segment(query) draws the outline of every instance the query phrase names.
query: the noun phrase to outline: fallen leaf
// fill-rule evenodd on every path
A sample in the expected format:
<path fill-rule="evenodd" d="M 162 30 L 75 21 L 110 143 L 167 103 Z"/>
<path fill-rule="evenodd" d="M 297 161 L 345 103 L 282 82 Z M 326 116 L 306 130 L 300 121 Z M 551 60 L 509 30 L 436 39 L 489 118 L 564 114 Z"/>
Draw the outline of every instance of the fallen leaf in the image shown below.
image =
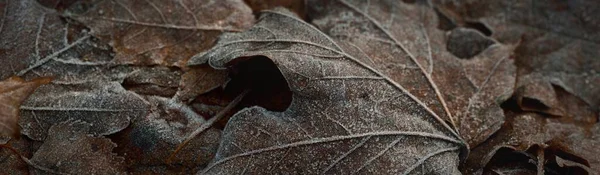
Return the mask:
<path fill-rule="evenodd" d="M 0 14 L 1 23 L 0 28 L 0 58 L 3 64 L 0 65 L 0 79 L 5 79 L 12 75 L 16 75 L 23 76 L 37 69 L 47 63 L 56 61 L 73 62 L 71 59 L 65 59 L 79 54 L 83 55 L 82 51 L 89 55 L 102 54 L 95 51 L 89 42 L 90 36 L 84 31 L 71 31 L 72 26 L 66 25 L 55 11 L 43 7 L 33 0 L 13 1 L 10 0 L 0 1 L 2 5 L 4 13 Z M 45 74 L 38 74 L 37 77 L 48 76 L 52 76 Z M 54 78 L 61 79 L 59 76 Z M 81 65 L 85 63 L 80 61 Z M 62 70 L 55 70 L 60 72 Z"/>
<path fill-rule="evenodd" d="M 581 158 L 574 155 L 567 150 L 565 150 L 558 145 L 554 145 L 553 143 L 548 143 L 551 145 L 545 144 L 536 144 L 532 145 L 526 149 L 522 150 L 509 146 L 501 146 L 489 153 L 488 157 L 483 160 L 486 164 L 486 168 L 477 174 L 558 174 L 593 174 L 587 162 Z"/>
<path fill-rule="evenodd" d="M 146 101 L 136 94 L 125 90 L 121 85 L 116 82 L 94 82 L 96 83 L 74 84 L 65 85 L 57 84 L 50 84 L 39 88 L 21 107 L 21 113 L 22 117 L 18 124 L 22 127 L 22 134 L 26 135 L 31 139 L 40 141 L 45 140 L 48 135 L 48 129 L 53 125 L 61 122 L 73 120 L 80 120 L 95 126 L 89 129 L 90 133 L 95 136 L 101 136 L 115 133 L 127 127 L 130 123 L 130 119 L 140 116 L 146 116 L 149 111 L 148 105 Z"/>
<path fill-rule="evenodd" d="M 177 92 L 174 98 L 178 101 L 187 102 L 194 99 L 199 95 L 206 93 L 220 86 L 222 86 L 229 80 L 228 76 L 227 71 L 213 69 L 206 64 L 198 66 L 190 67 L 188 71 L 183 74 L 181 78 L 181 82 L 179 84 L 180 88 Z"/>
<path fill-rule="evenodd" d="M 175 66 L 183 67 L 189 58 L 199 52 L 207 49 L 213 45 L 216 38 L 222 31 L 241 31 L 253 23 L 253 16 L 249 8 L 240 0 L 206 1 L 185 0 L 181 1 L 148 0 L 144 1 L 81 1 L 72 5 L 65 13 L 66 16 L 74 19 L 89 27 L 93 35 L 111 44 L 116 54 L 114 62 L 118 64 L 153 65 Z"/>
<path fill-rule="evenodd" d="M 50 169 L 57 172 L 71 174 L 84 174 L 88 173 L 95 174 L 111 174 L 124 173 L 123 158 L 116 155 L 112 151 L 117 145 L 109 139 L 102 136 L 97 137 L 86 134 L 93 128 L 92 124 L 77 120 L 75 121 L 67 121 L 53 125 L 48 131 L 48 137 L 41 146 L 34 154 L 30 161 L 38 165 Z M 50 173 L 38 169 L 34 169 L 33 173 L 39 173 L 43 174 Z"/>
<path fill-rule="evenodd" d="M 18 123 L 20 117 L 19 112 L 20 112 L 19 108 L 24 101 L 41 85 L 49 83 L 51 80 L 51 78 L 42 78 L 34 79 L 30 81 L 26 81 L 18 77 L 14 76 L 0 82 L 0 104 L 2 104 L 0 108 L 0 137 L 11 136 L 15 138 L 19 137 L 20 133 Z"/>
<path fill-rule="evenodd" d="M 472 153 L 463 166 L 462 172 L 466 174 L 480 174 L 489 163 L 489 158 L 491 158 L 500 147 L 510 147 L 510 150 L 516 150 L 523 151 L 534 145 L 539 145 L 548 144 L 551 146 L 559 146 L 565 151 L 585 159 L 597 157 L 589 152 L 594 149 L 587 149 L 594 143 L 593 139 L 590 139 L 584 134 L 597 132 L 590 128 L 596 125 L 585 122 L 587 120 L 575 120 L 568 118 L 549 118 L 542 114 L 529 112 L 507 112 L 507 120 L 501 129 L 485 142 L 477 147 L 473 148 Z M 519 169 L 525 165 L 518 163 L 509 163 L 516 162 L 511 159 L 512 151 L 498 154 L 498 158 L 503 160 L 502 166 L 506 165 L 509 166 L 503 169 L 512 171 Z M 589 164 L 593 169 L 598 162 L 589 161 Z M 529 168 L 529 170 L 536 171 L 534 164 L 534 169 Z"/>
<path fill-rule="evenodd" d="M 468 1 L 451 3 L 447 1 L 434 1 L 438 9 L 457 15 L 450 15 L 458 24 L 468 21 L 480 21 L 492 30 L 492 37 L 503 43 L 519 44 L 515 53 L 515 60 L 519 68 L 517 88 L 526 88 L 519 95 L 526 98 L 532 98 L 551 108 L 555 107 L 554 93 L 550 92 L 548 84 L 556 85 L 577 96 L 594 108 L 596 112 L 600 110 L 600 63 L 596 60 L 600 52 L 600 36 L 597 31 L 600 30 L 600 20 L 591 16 L 600 16 L 599 4 L 597 1 L 576 0 L 572 1 L 550 1 L 546 3 L 533 3 L 515 0 L 507 1 L 502 0 L 498 1 L 491 1 Z M 539 109 L 554 115 L 559 114 L 560 109 Z M 531 109 L 525 105 L 525 109 Z"/>
<path fill-rule="evenodd" d="M 449 174 L 458 172 L 457 168 L 460 159 L 468 154 L 467 146 L 456 132 L 417 98 L 388 77 L 356 57 L 343 50 L 339 45 L 319 30 L 293 16 L 289 12 L 275 11 L 266 11 L 255 26 L 246 32 L 224 34 L 215 48 L 205 53 L 201 59 L 191 59 L 189 65 L 196 65 L 208 60 L 210 65 L 218 69 L 224 69 L 230 61 L 240 57 L 249 58 L 248 63 L 253 61 L 251 56 L 264 55 L 274 63 L 286 79 L 293 96 L 292 104 L 284 112 L 272 112 L 260 107 L 253 107 L 242 110 L 232 117 L 224 130 L 222 141 L 215 158 L 201 174 L 223 174 L 272 172 L 323 173 L 371 173 L 390 174 L 423 172 Z"/>
<path fill-rule="evenodd" d="M 504 115 L 500 107 L 500 103 L 509 98 L 514 86 L 516 69 L 510 56 L 514 49 L 514 45 L 490 44 L 493 40 L 468 29 L 458 28 L 450 33 L 450 39 L 446 40 L 446 34 L 437 28 L 438 24 L 437 16 L 431 7 L 417 4 L 412 5 L 387 1 L 370 2 L 366 1 L 316 1 L 308 5 L 314 12 L 309 13 L 315 24 L 323 31 L 339 41 L 344 49 L 358 56 L 367 64 L 379 70 L 419 99 L 440 117 L 446 120 L 457 129 L 463 138 L 473 147 L 479 144 L 499 129 L 504 120 Z M 452 38 L 453 33 L 475 33 L 480 39 L 463 41 Z M 448 46 L 457 54 L 461 55 L 458 50 L 479 50 L 479 54 L 472 53 L 466 54 L 469 58 L 460 59 L 447 50 Z M 475 45 L 478 49 L 470 47 Z"/>

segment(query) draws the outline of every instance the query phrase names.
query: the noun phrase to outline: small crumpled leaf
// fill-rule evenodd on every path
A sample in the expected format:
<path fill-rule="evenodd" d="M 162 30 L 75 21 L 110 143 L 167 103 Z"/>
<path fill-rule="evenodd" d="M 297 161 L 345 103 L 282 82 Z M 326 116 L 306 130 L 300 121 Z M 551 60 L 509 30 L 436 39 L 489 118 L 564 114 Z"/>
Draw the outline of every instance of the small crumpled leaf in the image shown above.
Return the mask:
<path fill-rule="evenodd" d="M 147 103 L 138 95 L 132 92 L 126 91 L 118 82 L 95 82 L 93 83 L 64 85 L 56 84 L 52 84 L 40 87 L 21 107 L 21 113 L 22 117 L 18 124 L 23 128 L 22 133 L 34 140 L 43 141 L 47 136 L 47 130 L 53 125 L 64 121 L 75 120 L 80 120 L 88 123 L 93 126 L 88 134 L 92 134 L 96 136 L 106 135 L 118 132 L 128 126 L 131 118 L 147 115 L 149 108 Z"/>
<path fill-rule="evenodd" d="M 513 52 L 515 45 L 492 44 L 494 40 L 469 29 L 458 28 L 453 31 L 448 38 L 446 33 L 438 29 L 438 19 L 433 9 L 427 6 L 418 4 L 411 5 L 393 1 L 378 1 L 374 2 L 364 1 L 335 0 L 337 1 L 310 1 L 309 8 L 314 11 L 309 13 L 312 17 L 314 23 L 323 31 L 339 41 L 344 49 L 362 59 L 364 63 L 372 66 L 388 76 L 420 100 L 439 116 L 455 127 L 471 147 L 475 147 L 499 129 L 504 121 L 504 114 L 499 104 L 509 98 L 513 90 L 516 73 L 516 69 L 510 56 Z M 477 39 L 469 40 L 461 40 L 452 37 L 452 33 L 477 35 Z M 465 53 L 466 57 L 462 59 L 453 55 L 452 51 L 459 55 L 462 50 L 477 50 L 478 53 Z"/>
<path fill-rule="evenodd" d="M 254 20 L 250 9 L 240 0 L 207 1 L 189 0 L 168 1 L 162 0 L 132 1 L 116 0 L 118 1 L 81 1 L 72 5 L 65 15 L 82 23 L 90 28 L 93 35 L 109 43 L 116 53 L 114 62 L 121 64 L 152 65 L 177 66 L 183 67 L 191 56 L 212 46 L 218 35 L 223 31 L 240 31 L 250 26 Z"/>
<path fill-rule="evenodd" d="M 32 162 L 39 166 L 47 168 L 57 172 L 72 174 L 111 174 L 124 173 L 123 158 L 116 155 L 112 151 L 117 145 L 107 138 L 101 136 L 97 137 L 88 134 L 93 127 L 90 123 L 77 120 L 78 121 L 67 121 L 53 125 L 48 131 L 49 136 L 35 153 L 31 159 Z M 48 173 L 31 167 L 34 173 L 39 173 L 43 174 Z"/>
<path fill-rule="evenodd" d="M 374 174 L 427 173 L 452 174 L 459 173 L 458 169 L 459 160 L 468 154 L 467 146 L 457 133 L 417 98 L 384 74 L 375 69 L 362 58 L 348 53 L 328 36 L 282 9 L 281 11 L 266 11 L 255 26 L 245 33 L 229 33 L 222 36 L 217 46 L 203 55 L 204 59 L 190 60 L 190 65 L 201 64 L 203 60 L 209 60 L 210 65 L 218 69 L 224 69 L 237 58 L 242 57 L 252 60 L 251 56 L 262 55 L 273 61 L 287 82 L 293 94 L 291 105 L 284 112 L 272 112 L 260 107 L 252 107 L 241 110 L 230 119 L 223 133 L 221 144 L 215 158 L 200 174 L 278 173 L 285 172 L 293 172 L 304 174 L 332 173 L 337 174 L 364 173 Z"/>
<path fill-rule="evenodd" d="M 20 112 L 19 108 L 24 101 L 41 85 L 49 83 L 51 80 L 51 78 L 42 78 L 34 79 L 30 81 L 26 81 L 18 77 L 14 76 L 0 82 L 0 137 L 5 137 L 9 136 L 16 137 L 20 136 L 19 127 L 17 124 L 20 117 L 19 112 Z"/>

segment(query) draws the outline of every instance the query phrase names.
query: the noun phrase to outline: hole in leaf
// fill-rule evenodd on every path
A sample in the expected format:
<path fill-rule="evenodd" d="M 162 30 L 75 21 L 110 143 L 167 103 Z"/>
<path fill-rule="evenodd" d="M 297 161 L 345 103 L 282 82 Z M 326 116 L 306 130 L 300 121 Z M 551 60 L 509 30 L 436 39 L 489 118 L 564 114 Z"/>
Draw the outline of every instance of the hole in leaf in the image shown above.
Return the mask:
<path fill-rule="evenodd" d="M 292 94 L 285 79 L 273 61 L 265 56 L 255 56 L 251 57 L 243 57 L 235 59 L 228 64 L 231 80 L 227 85 L 225 92 L 229 94 L 240 94 L 246 89 L 250 90 L 249 92 L 240 103 L 240 107 L 260 106 L 271 111 L 283 111 L 287 109 L 291 103 L 292 98 Z"/>
<path fill-rule="evenodd" d="M 492 32 L 486 25 L 480 22 L 468 22 L 468 20 L 465 24 L 465 27 L 474 29 L 479 31 L 485 35 L 487 36 L 491 36 Z"/>

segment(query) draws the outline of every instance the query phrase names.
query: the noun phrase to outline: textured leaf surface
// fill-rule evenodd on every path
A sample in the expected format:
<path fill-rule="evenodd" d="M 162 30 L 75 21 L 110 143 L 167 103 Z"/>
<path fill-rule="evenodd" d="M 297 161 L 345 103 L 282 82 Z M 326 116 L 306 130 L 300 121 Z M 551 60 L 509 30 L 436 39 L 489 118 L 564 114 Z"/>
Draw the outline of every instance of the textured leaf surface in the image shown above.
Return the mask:
<path fill-rule="evenodd" d="M 0 78 L 4 79 L 12 75 L 25 75 L 50 62 L 62 61 L 63 65 L 70 65 L 75 62 L 80 63 L 81 66 L 91 66 L 84 61 L 74 61 L 79 60 L 72 57 L 83 57 L 82 60 L 89 59 L 95 60 L 105 57 L 100 57 L 96 58 L 97 54 L 103 54 L 91 49 L 89 42 L 90 36 L 83 32 L 81 28 L 72 28 L 64 23 L 55 11 L 46 8 L 40 5 L 34 0 L 24 0 L 20 1 L 10 0 L 4 0 L 0 2 L 3 8 L 0 14 L 0 56 L 2 63 L 0 66 Z M 67 72 L 72 75 L 76 72 L 81 72 L 81 69 L 71 69 L 70 72 L 59 69 L 49 71 Z M 49 76 L 48 74 L 36 72 L 38 76 Z M 77 54 L 79 53 L 84 50 L 86 54 Z"/>
<path fill-rule="evenodd" d="M 30 81 L 26 81 L 18 77 L 12 77 L 7 79 L 0 82 L 0 136 L 4 137 L 7 136 L 11 136 L 15 137 L 20 135 L 19 128 L 17 124 L 19 119 L 19 108 L 24 101 L 37 89 L 40 85 L 50 83 L 48 82 L 52 79 L 46 78 L 35 79 Z"/>
<path fill-rule="evenodd" d="M 209 1 L 205 0 L 200 1 L 192 0 L 175 1 L 153 0 L 140 0 L 130 1 L 119 0 L 115 1 L 96 1 L 80 2 L 71 6 L 66 15 L 81 22 L 92 30 L 92 34 L 108 42 L 116 53 L 114 62 L 121 64 L 154 65 L 158 64 L 168 66 L 183 66 L 191 56 L 212 46 L 217 36 L 223 31 L 238 31 L 249 27 L 253 22 L 253 16 L 249 8 L 240 0 Z"/>
<path fill-rule="evenodd" d="M 479 144 L 499 129 L 504 120 L 504 115 L 499 104 L 510 96 L 515 80 L 516 69 L 509 57 L 515 46 L 496 44 L 490 46 L 491 39 L 483 36 L 479 32 L 459 28 L 451 33 L 448 41 L 443 31 L 437 29 L 437 16 L 431 8 L 423 5 L 412 5 L 390 1 L 341 1 L 314 1 L 309 7 L 316 12 L 311 13 L 315 24 L 322 30 L 336 39 L 340 40 L 341 45 L 368 64 L 381 71 L 413 94 L 438 115 L 449 122 L 459 130 L 462 137 L 473 147 Z M 459 50 L 477 50 L 482 53 L 476 55 L 470 54 L 471 59 L 461 59 L 446 50 L 449 46 Z M 452 38 L 452 34 L 465 34 L 475 33 L 480 39 L 472 41 L 462 41 Z"/>
<path fill-rule="evenodd" d="M 365 58 L 354 56 L 343 50 L 338 44 L 317 29 L 286 12 L 270 11 L 264 14 L 256 25 L 247 32 L 224 35 L 215 48 L 204 54 L 202 59 L 192 59 L 190 65 L 198 64 L 207 59 L 214 68 L 225 68 L 226 63 L 243 56 L 264 55 L 273 61 L 286 79 L 293 94 L 293 102 L 285 112 L 271 112 L 259 107 L 246 108 L 231 118 L 223 134 L 224 136 L 214 161 L 201 173 L 219 174 L 271 172 L 326 173 L 376 173 L 389 174 L 426 172 L 447 174 L 458 173 L 459 154 L 467 155 L 467 147 L 458 134 L 431 110 L 413 95 L 388 77 L 365 62 Z"/>
<path fill-rule="evenodd" d="M 546 107 L 555 109 L 534 109 L 524 106 L 527 110 L 540 111 L 554 115 L 568 115 L 557 109 L 557 102 L 553 102 L 556 98 L 548 84 L 559 86 L 582 99 L 596 110 L 600 110 L 600 68 L 600 64 L 597 60 L 600 53 L 600 36 L 597 31 L 600 30 L 600 21 L 595 16 L 600 16 L 599 1 L 576 0 L 572 1 L 551 1 L 547 3 L 533 3 L 537 1 L 506 1 L 501 0 L 480 2 L 470 1 L 452 3 L 445 1 L 434 1 L 440 9 L 456 14 L 454 21 L 481 21 L 493 31 L 491 36 L 504 43 L 519 43 L 515 56 L 516 62 L 519 67 L 517 87 L 524 91 L 519 94 L 519 98 L 531 98 L 537 100 Z"/>
<path fill-rule="evenodd" d="M 111 151 L 117 146 L 107 138 L 101 137 L 94 137 L 85 133 L 89 133 L 93 126 L 88 123 L 77 120 L 75 121 L 69 121 L 57 124 L 49 128 L 49 136 L 35 153 L 31 160 L 38 165 L 52 170 L 58 172 L 72 174 L 84 174 L 88 173 L 95 174 L 110 174 L 123 173 L 124 169 L 123 164 L 123 158 L 118 156 Z M 49 173 L 39 170 L 35 170 L 32 172 L 44 174 Z"/>
<path fill-rule="evenodd" d="M 41 87 L 21 106 L 21 111 L 22 119 L 18 123 L 23 129 L 22 133 L 35 140 L 40 141 L 46 139 L 48 129 L 53 125 L 64 121 L 75 120 L 80 120 L 91 124 L 93 127 L 89 129 L 90 133 L 96 136 L 115 133 L 123 129 L 129 125 L 130 119 L 139 116 L 144 116 L 149 112 L 148 104 L 139 96 L 122 88 L 118 83 L 112 82 L 97 82 L 97 84 L 92 83 L 73 85 L 60 85 L 52 84 Z"/>

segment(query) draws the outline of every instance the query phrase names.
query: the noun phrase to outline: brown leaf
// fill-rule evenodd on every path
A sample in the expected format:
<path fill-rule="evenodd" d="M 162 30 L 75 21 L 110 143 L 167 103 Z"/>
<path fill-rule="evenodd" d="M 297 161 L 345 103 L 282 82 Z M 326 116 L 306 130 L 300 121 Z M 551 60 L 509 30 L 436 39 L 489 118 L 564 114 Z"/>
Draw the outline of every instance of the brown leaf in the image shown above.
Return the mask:
<path fill-rule="evenodd" d="M 123 158 L 111 152 L 117 145 L 107 138 L 88 135 L 93 126 L 89 123 L 78 121 L 69 121 L 53 125 L 48 132 L 48 137 L 42 145 L 34 154 L 31 161 L 38 165 L 52 170 L 57 172 L 73 174 L 115 174 L 124 172 L 123 162 Z M 35 169 L 34 173 L 49 173 Z"/>
<path fill-rule="evenodd" d="M 193 100 L 197 96 L 208 92 L 220 86 L 222 86 L 229 80 L 228 76 L 227 71 L 220 70 L 216 70 L 211 68 L 206 64 L 199 65 L 201 66 L 190 67 L 190 69 L 182 75 L 180 84 L 180 88 L 177 92 L 174 98 L 179 101 L 186 102 Z"/>
<path fill-rule="evenodd" d="M 96 136 L 106 135 L 115 133 L 125 128 L 129 125 L 131 118 L 147 115 L 149 108 L 147 102 L 138 95 L 134 93 L 127 91 L 116 82 L 93 82 L 91 83 L 62 85 L 58 84 L 52 84 L 39 88 L 21 107 L 21 112 L 22 118 L 19 123 L 23 130 L 22 133 L 32 139 L 40 141 L 45 139 L 48 135 L 47 130 L 55 124 L 66 121 L 80 120 L 95 126 L 89 129 L 90 133 Z"/>
<path fill-rule="evenodd" d="M 488 157 L 483 160 L 486 164 L 486 166 L 480 174 L 540 174 L 593 174 L 587 162 L 581 158 L 574 155 L 560 146 L 553 143 L 547 144 L 535 144 L 523 150 L 508 146 L 501 146 L 489 153 Z"/>
<path fill-rule="evenodd" d="M 598 160 L 594 149 L 589 149 L 594 143 L 593 139 L 589 139 L 584 133 L 595 132 L 591 127 L 596 125 L 588 123 L 567 118 L 549 118 L 537 113 L 533 113 L 529 112 L 516 114 L 512 112 L 507 112 L 507 120 L 504 126 L 491 138 L 472 150 L 472 153 L 464 165 L 463 173 L 468 174 L 473 174 L 476 172 L 482 172 L 488 162 L 484 156 L 488 155 L 488 160 L 501 147 L 507 146 L 514 150 L 525 150 L 534 145 L 547 144 L 557 146 L 575 156 L 578 156 L 585 159 L 589 159 L 589 163 L 593 169 L 597 163 L 591 160 Z M 511 170 L 522 169 L 517 167 L 527 166 L 517 163 L 511 163 L 507 170 Z M 499 159 L 506 160 L 510 160 L 512 156 L 501 153 L 504 155 L 498 155 Z M 502 164 L 510 163 L 505 161 Z"/>
<path fill-rule="evenodd" d="M 473 147 L 479 144 L 499 129 L 504 120 L 504 115 L 499 104 L 511 96 L 514 85 L 516 70 L 513 64 L 513 60 L 509 58 L 514 48 L 512 45 L 491 44 L 493 40 L 473 31 L 466 29 L 457 29 L 450 33 L 450 40 L 446 41 L 446 34 L 437 28 L 437 16 L 430 7 L 419 5 L 398 4 L 391 1 L 381 1 L 369 3 L 368 1 L 314 1 L 319 2 L 308 6 L 316 12 L 309 12 L 314 22 L 321 30 L 339 40 L 344 49 L 358 56 L 366 64 L 370 65 L 379 70 L 419 99 L 440 117 L 448 121 L 459 130 L 462 137 Z M 461 41 L 456 38 L 452 37 L 453 33 L 469 33 L 477 35 L 479 39 Z M 465 55 L 465 59 L 459 59 L 446 50 L 450 47 L 458 55 Z M 466 49 L 471 50 L 477 50 L 481 54 L 469 53 L 457 53 Z M 480 49 L 473 49 L 471 45 Z"/>
<path fill-rule="evenodd" d="M 191 56 L 212 46 L 217 36 L 223 31 L 240 31 L 250 26 L 254 20 L 250 10 L 241 0 L 205 1 L 188 0 L 180 1 L 148 0 L 144 1 L 119 1 L 81 1 L 75 4 L 66 12 L 66 16 L 73 18 L 91 28 L 93 35 L 109 43 L 116 53 L 114 62 L 121 64 L 152 65 L 177 66 L 182 67 Z"/>
<path fill-rule="evenodd" d="M 0 136 L 3 137 L 8 136 L 17 137 L 20 135 L 19 128 L 17 124 L 20 116 L 19 113 L 20 112 L 19 108 L 24 101 L 41 85 L 49 83 L 51 80 L 51 78 L 42 78 L 34 79 L 30 81 L 26 81 L 18 77 L 14 76 L 0 82 Z"/>
<path fill-rule="evenodd" d="M 208 59 L 210 65 L 218 69 L 223 69 L 236 58 L 263 55 L 272 60 L 286 79 L 293 96 L 292 103 L 288 109 L 282 112 L 272 112 L 260 107 L 251 107 L 240 111 L 231 118 L 224 131 L 222 141 L 216 157 L 202 173 L 212 174 L 261 173 L 294 172 L 311 174 L 318 173 L 369 173 L 389 174 L 426 172 L 446 174 L 458 173 L 457 167 L 461 156 L 467 156 L 467 147 L 458 134 L 422 102 L 383 73 L 375 69 L 360 55 L 356 56 L 344 50 L 339 44 L 317 29 L 286 12 L 276 11 L 267 11 L 253 28 L 244 33 L 229 33 L 222 36 L 216 47 L 206 53 L 199 59 L 191 59 L 189 65 L 201 64 Z M 264 57 L 255 57 L 242 62 L 249 62 L 267 59 Z M 251 71 L 239 73 L 251 75 Z"/>

